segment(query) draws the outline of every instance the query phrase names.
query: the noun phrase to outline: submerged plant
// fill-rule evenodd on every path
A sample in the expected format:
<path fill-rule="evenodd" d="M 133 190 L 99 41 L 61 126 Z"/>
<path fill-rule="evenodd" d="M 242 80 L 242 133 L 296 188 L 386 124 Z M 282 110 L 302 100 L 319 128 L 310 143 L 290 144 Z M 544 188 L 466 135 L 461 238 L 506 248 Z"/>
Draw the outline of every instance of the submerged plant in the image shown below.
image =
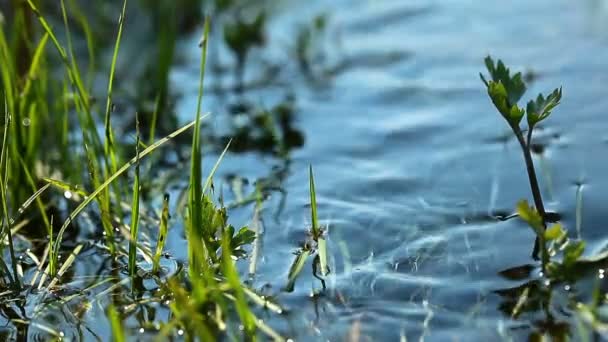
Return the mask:
<path fill-rule="evenodd" d="M 485 85 L 489 96 L 495 107 L 511 128 L 522 150 L 531 189 L 535 205 L 540 215 L 543 229 L 547 228 L 548 216 L 543 201 L 532 157 L 531 151 L 533 130 L 537 124 L 549 117 L 552 111 L 560 102 L 562 95 L 562 88 L 556 88 L 546 97 L 540 93 L 535 100 L 530 100 L 525 109 L 517 104 L 527 90 L 520 72 L 511 75 L 510 71 L 500 59 L 496 64 L 489 55 L 485 60 L 486 67 L 490 75 L 489 81 L 480 73 L 481 79 Z M 537 239 L 534 247 L 533 256 L 537 258 L 541 242 Z M 525 114 L 527 121 L 527 135 L 520 124 Z"/>

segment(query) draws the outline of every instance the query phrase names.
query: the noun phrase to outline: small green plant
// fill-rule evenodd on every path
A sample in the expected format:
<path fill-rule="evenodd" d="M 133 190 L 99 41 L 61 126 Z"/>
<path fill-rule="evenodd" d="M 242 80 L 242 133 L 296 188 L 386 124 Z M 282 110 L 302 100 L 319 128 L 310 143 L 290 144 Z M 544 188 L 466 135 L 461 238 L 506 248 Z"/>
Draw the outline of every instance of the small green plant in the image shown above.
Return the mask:
<path fill-rule="evenodd" d="M 319 225 L 317 213 L 316 193 L 312 165 L 309 168 L 309 185 L 311 212 L 311 228 L 309 232 L 308 237 L 301 248 L 295 252 L 296 256 L 292 264 L 288 273 L 288 281 L 284 291 L 291 292 L 294 290 L 296 280 L 303 268 L 309 256 L 314 255 L 312 266 L 312 270 L 313 276 L 320 280 L 323 288 L 326 288 L 324 277 L 329 273 L 329 269 L 327 259 L 327 244 L 325 236 L 325 230 Z M 318 275 L 319 267 L 321 276 Z"/>
<path fill-rule="evenodd" d="M 537 210 L 529 205 L 527 201 L 523 200 L 518 203 L 517 208 L 517 212 L 520 218 L 526 222 L 531 227 L 538 239 L 543 271 L 547 277 L 553 280 L 569 280 L 574 278 L 572 275 L 575 270 L 574 267 L 582 256 L 585 248 L 585 242 L 581 240 L 572 240 L 567 237 L 567 232 L 560 223 L 556 223 L 545 229 L 542 218 Z M 560 262 L 551 260 L 551 257 L 561 252 L 564 256 Z"/>
<path fill-rule="evenodd" d="M 562 95 L 561 87 L 554 89 L 552 93 L 545 97 L 540 93 L 535 100 L 530 100 L 525 109 L 517 105 L 527 89 L 520 72 L 511 75 L 510 71 L 500 59 L 496 64 L 489 55 L 485 60 L 486 67 L 490 75 L 489 81 L 480 73 L 481 79 L 486 86 L 489 97 L 498 111 L 507 122 L 514 134 L 522 150 L 535 206 L 540 214 L 542 227 L 546 229 L 548 216 L 543 201 L 533 162 L 531 150 L 533 130 L 537 124 L 549 117 L 552 111 L 560 102 Z M 540 246 L 540 242 L 537 238 L 532 256 L 537 258 Z M 527 121 L 527 135 L 520 125 L 525 114 Z"/>

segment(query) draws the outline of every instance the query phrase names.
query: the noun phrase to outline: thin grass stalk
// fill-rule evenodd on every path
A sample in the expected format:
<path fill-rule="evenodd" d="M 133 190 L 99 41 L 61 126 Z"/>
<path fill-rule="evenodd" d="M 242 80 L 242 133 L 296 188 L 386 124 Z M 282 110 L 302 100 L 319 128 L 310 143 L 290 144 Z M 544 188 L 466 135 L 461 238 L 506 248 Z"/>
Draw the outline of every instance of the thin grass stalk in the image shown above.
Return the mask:
<path fill-rule="evenodd" d="M 111 122 L 111 110 L 112 104 L 113 84 L 120 45 L 125 17 L 126 8 L 127 4 L 127 0 L 124 0 L 121 13 L 119 18 L 117 35 L 113 52 L 107 90 L 107 97 L 104 124 L 105 134 L 104 153 L 110 157 L 110 166 L 108 174 L 112 174 L 116 172 L 117 168 L 117 159 L 114 144 L 114 140 Z"/>
<path fill-rule="evenodd" d="M 153 260 L 153 272 L 158 272 L 160 269 L 160 258 L 165 244 L 168 231 L 169 211 L 169 194 L 165 194 L 163 200 L 163 204 L 160 223 L 159 230 L 159 236 L 158 236 L 156 249 Z"/>
<path fill-rule="evenodd" d="M 5 124 L 2 148 L 0 154 L 0 170 L 4 171 L 2 183 L 0 186 L 0 196 L 1 198 L 4 217 L 3 222 L 3 229 L 8 236 L 8 242 L 13 274 L 13 284 L 16 289 L 20 289 L 21 287 L 17 269 L 17 259 L 15 254 L 11 229 L 10 217 L 7 194 L 8 188 L 9 164 L 10 152 L 8 147 L 9 128 L 12 123 L 5 94 Z"/>
<path fill-rule="evenodd" d="M 122 320 L 118 312 L 113 304 L 111 304 L 108 309 L 108 317 L 110 321 L 111 328 L 113 340 L 116 342 L 125 342 L 126 339 L 122 325 Z"/>
<path fill-rule="evenodd" d="M 140 186 L 140 171 L 139 148 L 140 137 L 139 120 L 138 114 L 136 112 L 136 152 L 135 177 L 133 187 L 133 197 L 131 215 L 131 239 L 129 242 L 129 272 L 132 277 L 135 275 L 136 267 L 136 259 L 139 224 L 139 212 L 140 202 L 139 198 Z"/>
<path fill-rule="evenodd" d="M 255 328 L 256 330 L 255 318 L 248 305 L 238 273 L 233 263 L 232 256 L 232 252 L 229 241 L 230 238 L 225 231 L 222 237 L 222 258 L 223 272 L 228 283 L 234 292 L 236 310 L 239 317 L 244 328 L 244 333 L 248 339 L 255 338 Z"/>

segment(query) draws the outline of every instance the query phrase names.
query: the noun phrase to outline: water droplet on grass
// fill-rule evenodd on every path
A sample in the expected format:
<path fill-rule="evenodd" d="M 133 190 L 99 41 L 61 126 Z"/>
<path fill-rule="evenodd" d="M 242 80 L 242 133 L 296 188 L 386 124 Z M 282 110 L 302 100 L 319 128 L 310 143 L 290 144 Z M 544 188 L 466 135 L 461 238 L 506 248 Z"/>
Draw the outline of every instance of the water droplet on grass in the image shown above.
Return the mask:
<path fill-rule="evenodd" d="M 184 333 L 185 332 L 181 329 L 180 328 L 177 332 L 178 335 L 182 336 Z"/>
<path fill-rule="evenodd" d="M 32 121 L 28 118 L 23 118 L 22 120 L 22 124 L 27 127 L 28 126 L 30 126 L 31 122 Z"/>
<path fill-rule="evenodd" d="M 139 333 L 143 334 L 145 331 L 145 330 L 142 326 L 139 330 Z"/>
<path fill-rule="evenodd" d="M 73 196 L 72 192 L 71 192 L 67 190 L 64 193 L 64 197 L 67 199 L 71 199 Z"/>

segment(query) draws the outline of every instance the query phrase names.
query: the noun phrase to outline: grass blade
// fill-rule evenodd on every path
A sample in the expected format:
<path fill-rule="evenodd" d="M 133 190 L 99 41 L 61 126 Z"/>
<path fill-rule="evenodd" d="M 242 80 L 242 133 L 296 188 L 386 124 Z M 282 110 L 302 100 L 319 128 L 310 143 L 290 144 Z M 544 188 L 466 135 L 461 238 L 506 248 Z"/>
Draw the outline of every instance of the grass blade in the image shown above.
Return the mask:
<path fill-rule="evenodd" d="M 2 201 L 3 217 L 2 229 L 8 236 L 8 242 L 14 280 L 13 284 L 18 290 L 21 286 L 18 276 L 17 267 L 17 261 L 14 250 L 11 228 L 10 215 L 8 207 L 8 187 L 9 165 L 9 151 L 8 146 L 9 128 L 11 124 L 11 119 L 10 114 L 8 111 L 8 105 L 5 98 L 5 124 L 2 147 L 0 154 L 0 170 L 4 171 L 3 179 L 0 185 L 0 200 Z"/>
<path fill-rule="evenodd" d="M 121 319 L 118 312 L 113 304 L 111 304 L 108 309 L 108 319 L 109 317 L 111 327 L 113 340 L 116 342 L 125 342 L 126 340 L 123 330 Z"/>
<path fill-rule="evenodd" d="M 311 217 L 313 237 L 318 238 L 321 234 L 321 232 L 318 223 L 317 209 L 316 200 L 316 196 L 314 180 L 313 171 L 311 164 L 309 167 L 309 187 L 310 197 L 311 213 Z"/>
<path fill-rule="evenodd" d="M 163 204 L 160 224 L 159 231 L 159 237 L 158 237 L 156 249 L 153 261 L 153 272 L 157 272 L 160 268 L 160 258 L 165 244 L 168 231 L 169 211 L 169 194 L 165 194 L 163 200 Z"/>
<path fill-rule="evenodd" d="M 136 150 L 136 154 L 135 177 L 133 187 L 133 196 L 131 212 L 131 238 L 129 242 L 129 272 L 132 277 L 135 275 L 136 267 L 136 257 L 138 236 L 139 224 L 139 209 L 140 205 L 139 201 L 140 183 L 140 170 L 139 147 L 140 138 L 139 123 L 139 117 L 136 112 L 136 142 L 135 146 Z"/>
<path fill-rule="evenodd" d="M 229 241 L 230 237 L 225 232 L 222 241 L 222 254 L 223 272 L 226 277 L 228 283 L 234 292 L 236 309 L 244 328 L 244 332 L 248 340 L 255 335 L 255 330 L 256 326 L 255 322 L 255 318 L 248 306 L 244 293 L 242 284 L 239 278 L 238 273 L 233 263 L 232 256 L 232 252 Z"/>
<path fill-rule="evenodd" d="M 121 40 L 126 9 L 127 4 L 127 0 L 124 0 L 121 13 L 119 18 L 118 29 L 110 69 L 107 92 L 107 97 L 104 122 L 105 136 L 104 153 L 110 157 L 110 174 L 115 173 L 117 168 L 117 160 L 114 145 L 114 140 L 111 123 L 111 114 L 112 100 L 113 84 L 119 49 Z"/>
<path fill-rule="evenodd" d="M 209 20 L 205 20 L 204 35 L 204 42 L 202 46 L 200 66 L 199 87 L 194 131 L 191 152 L 191 168 L 189 184 L 189 208 L 188 217 L 187 234 L 189 242 L 188 253 L 189 258 L 191 275 L 195 275 L 200 273 L 200 268 L 199 261 L 205 259 L 209 254 L 203 241 L 207 241 L 202 237 L 202 217 L 203 213 L 202 202 L 203 190 L 201 182 L 202 174 L 200 143 L 200 124 L 201 108 L 204 89 L 204 82 L 207 48 L 207 44 L 209 32 Z M 202 258 L 199 253 L 204 253 Z"/>
<path fill-rule="evenodd" d="M 301 272 L 305 264 L 307 259 L 310 255 L 310 251 L 306 250 L 302 250 L 296 257 L 290 268 L 288 275 L 288 280 L 287 284 L 284 289 L 286 291 L 291 293 L 294 289 L 295 283 L 297 278 Z"/>

